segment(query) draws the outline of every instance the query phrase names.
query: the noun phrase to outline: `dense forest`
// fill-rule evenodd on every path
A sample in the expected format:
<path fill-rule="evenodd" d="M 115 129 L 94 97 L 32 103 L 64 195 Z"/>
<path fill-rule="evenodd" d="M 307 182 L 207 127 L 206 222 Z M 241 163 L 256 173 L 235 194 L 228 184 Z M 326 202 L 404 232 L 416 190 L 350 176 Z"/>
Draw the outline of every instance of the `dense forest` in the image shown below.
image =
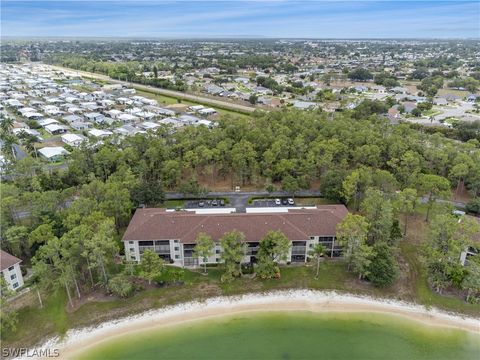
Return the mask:
<path fill-rule="evenodd" d="M 478 225 L 467 221 L 459 223 L 449 209 L 432 217 L 432 209 L 438 206 L 437 200 L 450 198 L 451 194 L 465 187 L 473 198 L 480 196 L 480 143 L 474 139 L 464 142 L 446 138 L 440 134 L 428 134 L 407 124 L 391 126 L 386 119 L 374 115 L 362 117 L 355 113 L 329 114 L 317 112 L 279 111 L 268 113 L 255 113 L 251 119 L 223 118 L 216 127 L 187 127 L 175 132 L 170 127 L 163 127 L 154 132 L 98 144 L 89 143 L 72 152 L 65 170 L 44 171 L 33 158 L 29 157 L 14 164 L 10 170 L 15 182 L 2 182 L 1 226 L 3 230 L 2 247 L 32 264 L 39 291 L 61 287 L 80 295 L 83 287 L 99 283 L 115 288 L 126 285 L 117 278 L 110 284 L 115 271 L 114 263 L 121 252 L 120 237 L 134 210 L 140 204 L 154 206 L 162 203 L 165 191 L 177 190 L 191 196 L 207 190 L 201 179 L 230 180 L 232 185 L 249 185 L 270 190 L 280 188 L 292 194 L 299 190 L 319 187 L 323 195 L 332 200 L 348 204 L 353 213 L 342 224 L 338 236 L 345 246 L 348 268 L 379 286 L 390 285 L 396 277 L 395 250 L 402 233 L 399 221 L 403 221 L 402 214 L 412 213 L 423 197 L 426 206 L 425 220 L 430 222 L 431 242 L 425 254 L 432 285 L 439 292 L 450 286 L 468 289 L 469 298 L 475 299 L 480 289 L 474 277 L 480 265 L 472 261 L 468 268 L 463 268 L 456 259 L 478 229 Z M 2 318 L 6 325 L 9 320 L 3 313 Z M 272 266 L 271 258 L 266 265 Z"/>

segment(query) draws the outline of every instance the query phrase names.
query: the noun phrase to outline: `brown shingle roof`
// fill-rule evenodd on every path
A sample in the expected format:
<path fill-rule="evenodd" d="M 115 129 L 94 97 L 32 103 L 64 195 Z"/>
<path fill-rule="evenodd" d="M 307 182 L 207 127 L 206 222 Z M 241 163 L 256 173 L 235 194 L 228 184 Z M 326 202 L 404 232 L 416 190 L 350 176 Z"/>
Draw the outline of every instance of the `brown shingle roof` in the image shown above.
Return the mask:
<path fill-rule="evenodd" d="M 0 250 L 0 271 L 2 271 L 17 263 L 21 262 L 22 260 L 2 250 Z"/>
<path fill-rule="evenodd" d="M 334 235 L 336 226 L 346 215 L 348 211 L 344 205 L 325 205 L 312 209 L 291 209 L 286 213 L 243 213 L 221 214 L 197 214 L 190 212 L 168 212 L 164 209 L 153 208 L 147 209 L 137 209 L 123 237 L 123 241 L 136 240 L 150 240 L 177 239 L 184 243 L 193 243 L 200 232 L 208 234 L 216 241 L 220 239 L 225 232 L 236 230 L 243 232 L 247 241 L 260 241 L 269 230 L 280 230 L 291 240 L 305 240 L 314 235 L 327 236 Z"/>

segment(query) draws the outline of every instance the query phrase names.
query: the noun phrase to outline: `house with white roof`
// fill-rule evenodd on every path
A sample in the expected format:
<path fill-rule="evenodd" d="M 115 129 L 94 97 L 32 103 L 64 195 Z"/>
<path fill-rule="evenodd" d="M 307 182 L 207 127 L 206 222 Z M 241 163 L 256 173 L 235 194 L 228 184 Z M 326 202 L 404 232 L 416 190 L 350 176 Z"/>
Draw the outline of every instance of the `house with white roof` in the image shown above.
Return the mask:
<path fill-rule="evenodd" d="M 105 117 L 103 114 L 95 112 L 91 112 L 93 113 L 86 113 L 84 116 L 90 121 L 97 122 L 95 123 L 100 123 L 104 122 L 105 118 Z"/>
<path fill-rule="evenodd" d="M 114 130 L 114 132 L 120 135 L 125 136 L 130 136 L 134 135 L 139 132 L 139 130 L 131 125 L 126 124 Z"/>
<path fill-rule="evenodd" d="M 89 135 L 95 137 L 100 138 L 104 138 L 112 135 L 113 134 L 111 131 L 98 129 L 92 129 L 88 131 Z"/>
<path fill-rule="evenodd" d="M 68 123 L 70 123 L 82 121 L 82 117 L 79 116 L 74 114 L 73 114 L 63 117 L 63 121 L 64 120 Z"/>
<path fill-rule="evenodd" d="M 111 117 L 111 118 L 116 119 L 121 115 L 123 114 L 123 112 L 119 110 L 115 109 L 114 109 L 104 112 Z"/>
<path fill-rule="evenodd" d="M 85 142 L 85 138 L 76 134 L 68 133 L 61 135 L 61 141 L 70 146 L 75 147 L 79 146 L 84 140 Z"/>
<path fill-rule="evenodd" d="M 160 125 L 156 123 L 150 122 L 144 122 L 140 124 L 139 127 L 145 130 L 154 130 L 161 126 Z"/>
<path fill-rule="evenodd" d="M 70 153 L 62 147 L 45 147 L 40 149 L 39 148 L 38 152 L 41 156 L 49 161 L 58 161 L 62 159 L 67 155 Z"/>
<path fill-rule="evenodd" d="M 67 132 L 67 128 L 65 126 L 57 124 L 50 124 L 44 127 L 44 129 L 49 133 L 53 135 L 55 135 L 62 134 Z"/>
<path fill-rule="evenodd" d="M 77 121 L 70 124 L 71 129 L 72 128 L 79 131 L 84 130 L 85 130 L 89 129 L 92 125 L 92 124 L 87 122 L 81 121 Z"/>
<path fill-rule="evenodd" d="M 51 118 L 49 118 L 42 120 L 38 121 L 38 124 L 43 127 L 47 126 L 51 124 L 59 124 L 59 121 L 56 120 Z"/>
<path fill-rule="evenodd" d="M 131 114 L 122 113 L 124 114 L 122 114 L 118 116 L 118 120 L 119 120 L 125 123 L 134 123 L 138 121 L 140 119 L 136 116 Z"/>
<path fill-rule="evenodd" d="M 211 108 L 205 108 L 198 110 L 198 114 L 206 116 L 215 114 L 218 112 L 215 109 Z"/>

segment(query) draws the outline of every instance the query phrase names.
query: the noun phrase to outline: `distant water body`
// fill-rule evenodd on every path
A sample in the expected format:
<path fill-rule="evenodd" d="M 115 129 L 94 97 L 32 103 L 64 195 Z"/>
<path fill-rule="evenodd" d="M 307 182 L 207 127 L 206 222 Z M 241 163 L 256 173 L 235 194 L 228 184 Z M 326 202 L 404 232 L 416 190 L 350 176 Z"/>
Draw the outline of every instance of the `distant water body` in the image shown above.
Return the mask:
<path fill-rule="evenodd" d="M 215 360 L 245 359 L 250 360 L 284 359 L 367 360 L 467 360 L 480 359 L 480 335 L 456 329 L 424 325 L 418 322 L 397 316 L 374 313 L 315 313 L 304 311 L 247 313 L 182 323 L 176 326 L 140 332 L 130 335 L 123 335 L 92 348 L 78 356 L 78 360 L 90 360 L 127 359 L 131 360 L 168 359 L 192 360 L 196 359 Z"/>

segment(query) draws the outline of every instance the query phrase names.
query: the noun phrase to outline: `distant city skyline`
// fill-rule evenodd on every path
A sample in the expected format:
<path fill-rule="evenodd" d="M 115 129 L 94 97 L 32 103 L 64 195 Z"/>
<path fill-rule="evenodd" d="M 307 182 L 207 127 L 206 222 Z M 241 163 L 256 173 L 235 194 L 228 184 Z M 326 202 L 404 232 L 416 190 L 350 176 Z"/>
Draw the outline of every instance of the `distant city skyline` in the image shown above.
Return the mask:
<path fill-rule="evenodd" d="M 480 2 L 476 1 L 279 1 L 272 0 L 268 1 L 125 1 L 106 0 L 102 1 L 25 1 L 3 0 L 1 4 L 1 37 L 108 37 L 159 38 L 216 38 L 241 37 L 294 38 L 441 38 L 480 38 Z"/>

